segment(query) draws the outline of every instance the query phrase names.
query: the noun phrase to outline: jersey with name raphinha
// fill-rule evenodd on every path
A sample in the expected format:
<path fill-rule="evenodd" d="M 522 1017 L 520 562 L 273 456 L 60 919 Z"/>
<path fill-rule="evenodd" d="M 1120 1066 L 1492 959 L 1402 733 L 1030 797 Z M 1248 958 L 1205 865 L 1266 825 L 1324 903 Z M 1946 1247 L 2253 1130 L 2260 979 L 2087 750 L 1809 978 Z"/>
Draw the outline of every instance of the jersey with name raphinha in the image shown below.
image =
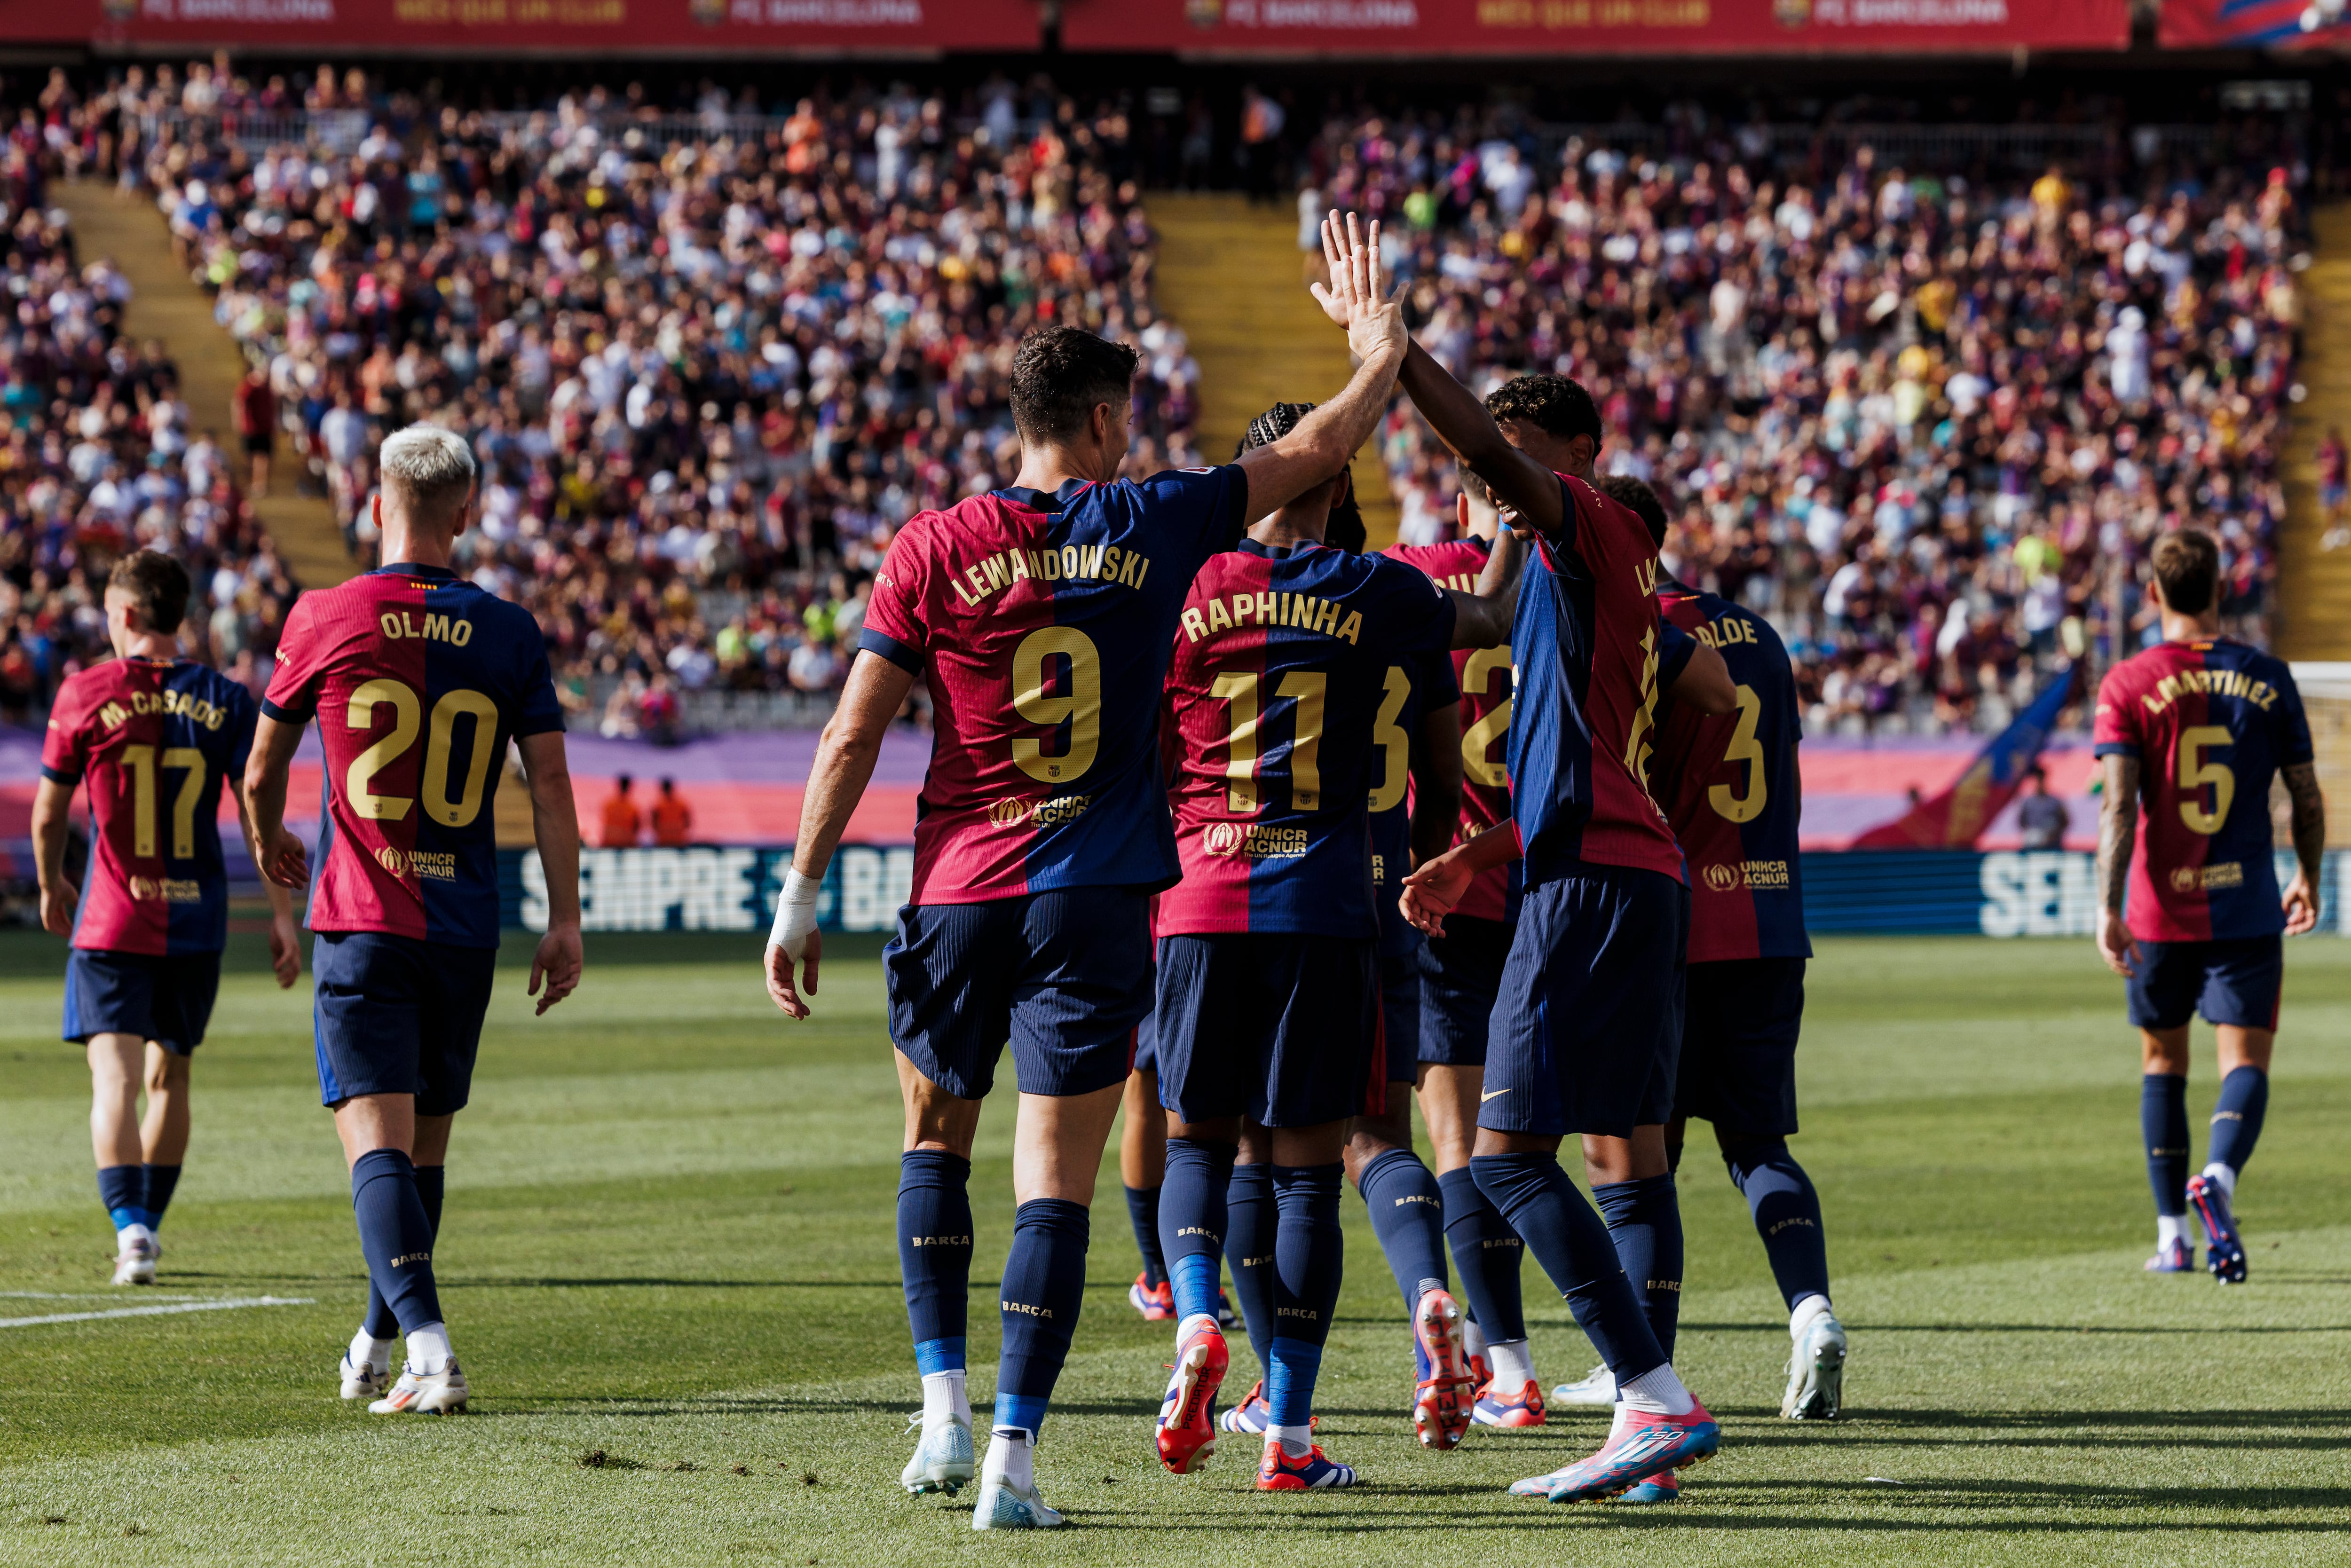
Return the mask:
<path fill-rule="evenodd" d="M 876 578 L 860 645 L 927 679 L 935 707 L 934 750 L 918 804 L 911 904 L 968 904 L 1079 886 L 1168 887 L 1178 874 L 1156 745 L 1161 693 L 1186 592 L 1201 564 L 1243 534 L 1249 482 L 1238 465 L 1165 472 L 1141 482 L 1066 483 L 1056 495 L 1013 487 L 914 517 L 897 535 Z"/>
<path fill-rule="evenodd" d="M 1456 650 L 1451 654 L 1459 697 L 1462 735 L 1462 810 L 1455 841 L 1458 843 L 1512 819 L 1506 749 L 1512 708 L 1512 653 L 1509 643 L 1489 648 Z M 1489 541 L 1470 538 L 1428 545 L 1391 547 L 1384 554 L 1416 566 L 1447 588 L 1472 593 L 1492 551 Z M 1515 919 L 1516 862 L 1481 871 L 1465 893 L 1455 912 L 1468 917 L 1502 922 Z"/>
<path fill-rule="evenodd" d="M 1769 957 L 1805 957 L 1812 954 L 1802 913 L 1798 849 L 1801 810 L 1796 747 L 1801 736 L 1801 711 L 1791 664 L 1780 638 L 1767 622 L 1718 595 L 1667 582 L 1657 595 L 1665 624 L 1685 631 L 1722 654 L 1736 689 L 1737 707 L 1729 715 L 1708 716 L 1683 704 L 1666 703 L 1650 766 L 1650 781 L 1687 859 L 1693 904 L 1687 959 L 1693 963 Z"/>
<path fill-rule="evenodd" d="M 2094 735 L 2095 754 L 2134 756 L 2140 760 L 2141 809 L 2126 906 L 2128 928 L 2137 940 L 2154 942 L 2225 940 L 2273 935 L 2285 925 L 2274 869 L 2269 796 L 2276 770 L 2313 760 L 2313 741 L 2298 691 L 2285 663 L 2240 642 L 2219 638 L 2160 643 L 2125 661 L 2107 673 L 2098 692 Z"/>
<path fill-rule="evenodd" d="M 190 662 L 118 658 L 70 675 L 59 689 L 48 721 L 41 763 L 44 777 L 68 789 L 87 778 L 93 830 L 90 858 L 71 941 L 78 948 L 156 956 L 220 952 L 225 943 L 227 880 L 216 819 L 224 783 L 243 779 L 259 710 L 246 687 L 210 669 Z"/>
<path fill-rule="evenodd" d="M 1373 813 L 1371 820 L 1374 896 L 1380 926 L 1379 951 L 1382 957 L 1400 957 L 1415 952 L 1421 944 L 1421 936 L 1404 915 L 1400 904 L 1403 879 L 1411 871 L 1411 789 L 1404 799 Z M 1421 744 L 1421 720 L 1431 710 L 1460 700 L 1451 659 L 1433 653 L 1395 666 L 1405 670 L 1410 685 L 1393 722 L 1416 747 Z M 1385 749 L 1395 744 L 1394 735 L 1383 734 L 1379 783 L 1385 783 Z M 1384 691 L 1382 713 L 1389 706 Z"/>
<path fill-rule="evenodd" d="M 1561 474 L 1563 524 L 1558 541 L 1540 540 L 1529 553 L 1513 628 L 1513 653 L 1518 677 L 1507 751 L 1513 807 L 1529 884 L 1573 873 L 1585 862 L 1647 870 L 1681 879 L 1683 857 L 1645 781 L 1666 640 L 1654 599 L 1658 552 L 1638 516 L 1576 478 Z"/>
<path fill-rule="evenodd" d="M 529 612 L 444 570 L 401 563 L 299 597 L 287 620 L 263 710 L 275 719 L 299 724 L 316 716 L 324 752 L 322 820 L 307 925 L 315 931 L 383 933 L 460 946 L 496 947 L 502 922 L 493 807 L 510 739 L 562 729 L 562 717 L 540 629 Z"/>
<path fill-rule="evenodd" d="M 1161 900 L 1159 934 L 1275 933 L 1371 938 L 1379 935 L 1372 886 L 1370 816 L 1402 803 L 1409 779 L 1411 731 L 1404 724 L 1415 668 L 1448 646 L 1456 614 L 1449 598 L 1425 575 L 1396 562 L 1311 544 L 1279 549 L 1247 541 L 1203 567 L 1186 597 L 1166 684 L 1166 745 L 1183 881 Z"/>

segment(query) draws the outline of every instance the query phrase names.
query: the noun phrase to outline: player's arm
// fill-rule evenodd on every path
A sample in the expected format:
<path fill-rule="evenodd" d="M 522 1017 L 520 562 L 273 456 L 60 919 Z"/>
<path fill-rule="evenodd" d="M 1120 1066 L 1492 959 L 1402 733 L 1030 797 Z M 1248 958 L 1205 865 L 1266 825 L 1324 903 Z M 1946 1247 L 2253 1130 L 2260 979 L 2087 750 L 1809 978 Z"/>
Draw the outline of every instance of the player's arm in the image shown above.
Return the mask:
<path fill-rule="evenodd" d="M 1301 495 L 1339 474 L 1384 417 L 1409 340 L 1399 303 L 1380 299 L 1379 264 L 1375 254 L 1367 260 L 1368 273 L 1349 285 L 1346 316 L 1333 316 L 1347 329 L 1350 348 L 1360 361 L 1347 386 L 1337 396 L 1317 406 L 1287 435 L 1268 445 L 1249 449 L 1238 460 L 1248 486 L 1246 517 L 1266 517 Z"/>
<path fill-rule="evenodd" d="M 287 829 L 284 819 L 292 759 L 299 745 L 303 723 L 280 719 L 266 712 L 258 719 L 244 779 L 241 799 L 248 846 L 266 882 L 286 889 L 308 888 L 309 877 L 306 850 L 299 839 Z"/>
<path fill-rule="evenodd" d="M 300 976 L 300 949 L 290 890 L 269 878 L 264 867 L 263 885 L 271 911 L 268 941 L 274 976 L 282 989 L 290 988 Z M 249 853 L 256 842 L 243 778 L 232 776 L 225 780 L 234 801 Z"/>
<path fill-rule="evenodd" d="M 2291 834 L 2299 869 L 2281 899 L 2287 915 L 2286 934 L 2298 936 L 2315 928 L 2319 915 L 2316 890 L 2319 883 L 2325 841 L 2325 806 L 2314 762 L 2286 765 L 2281 771 L 2291 802 Z"/>
<path fill-rule="evenodd" d="M 1472 593 L 1445 590 L 1456 611 L 1452 648 L 1471 649 L 1495 646 L 1510 641 L 1526 548 L 1522 538 L 1506 529 L 1497 537 Z"/>
<path fill-rule="evenodd" d="M 1447 852 L 1459 817 L 1462 785 L 1461 732 L 1458 700 L 1443 704 L 1422 716 L 1419 743 L 1414 747 L 1410 768 L 1413 788 L 1410 841 L 1414 865 L 1426 864 Z"/>
<path fill-rule="evenodd" d="M 64 783 L 45 775 L 38 782 L 32 809 L 31 831 L 35 845 L 41 916 L 44 928 L 54 935 L 71 936 L 78 902 L 78 887 L 67 876 L 65 860 L 68 842 L 69 806 L 78 783 Z"/>
<path fill-rule="evenodd" d="M 1471 883 L 1482 873 L 1522 857 L 1516 823 L 1505 821 L 1423 864 L 1405 879 L 1401 907 L 1408 921 L 1427 935 L 1443 936 L 1443 917 L 1457 907 Z"/>
<path fill-rule="evenodd" d="M 549 915 L 548 925 L 534 956 L 527 992 L 538 998 L 536 1013 L 541 1015 L 578 988 L 583 967 L 579 884 L 580 833 L 563 730 L 557 728 L 518 737 L 518 744 L 529 789 L 535 841 L 544 877 Z"/>
<path fill-rule="evenodd" d="M 1737 706 L 1737 691 L 1722 654 L 1700 640 L 1697 640 L 1685 666 L 1667 689 L 1672 701 L 1710 716 L 1731 713 Z"/>
<path fill-rule="evenodd" d="M 2133 973 L 2138 956 L 2123 915 L 2139 809 L 2140 759 L 2137 755 L 2110 753 L 2102 759 L 2104 772 L 2096 873 L 2102 903 L 2097 944 L 2102 957 L 2116 973 L 2128 977 Z"/>
<path fill-rule="evenodd" d="M 816 928 L 816 904 L 829 862 L 871 779 L 888 725 L 902 709 L 914 680 L 914 673 L 866 648 L 857 654 L 835 713 L 824 727 L 804 795 L 800 822 L 765 958 L 770 999 L 789 1017 L 804 1019 L 810 1012 L 800 990 L 811 997 L 817 992 L 821 942 Z M 803 984 L 796 988 L 794 970 L 804 963 Z"/>

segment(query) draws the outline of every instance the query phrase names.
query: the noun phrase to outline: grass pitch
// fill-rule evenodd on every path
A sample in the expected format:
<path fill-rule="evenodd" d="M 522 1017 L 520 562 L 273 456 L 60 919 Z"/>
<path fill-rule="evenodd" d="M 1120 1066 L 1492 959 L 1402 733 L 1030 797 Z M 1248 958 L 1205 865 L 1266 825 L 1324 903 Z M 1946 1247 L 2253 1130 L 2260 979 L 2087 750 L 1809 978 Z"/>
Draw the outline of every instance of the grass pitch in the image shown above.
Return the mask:
<path fill-rule="evenodd" d="M 899 1114 L 871 946 L 831 967 L 813 1023 L 788 1028 L 760 992 L 754 942 L 601 939 L 579 996 L 534 1021 L 516 968 L 503 975 L 470 1111 L 459 1121 L 439 1263 L 444 1306 L 477 1395 L 471 1416 L 374 1419 L 334 1398 L 333 1369 L 365 1296 L 341 1161 L 314 1090 L 306 989 L 280 996 L 242 952 L 196 1069 L 197 1128 L 154 1291 L 109 1291 L 110 1241 L 89 1175 L 85 1069 L 55 1038 L 62 950 L 31 937 L 0 946 L 0 1319 L 272 1296 L 308 1303 L 0 1328 L 0 1563 L 1447 1563 L 1501 1552 L 1546 1563 L 2253 1563 L 2351 1562 L 2351 1218 L 2342 1131 L 2351 1121 L 2351 943 L 2293 944 L 2275 1096 L 2240 1204 L 2253 1253 L 2248 1288 L 2138 1272 L 2151 1242 L 2137 1131 L 2136 1043 L 2089 944 L 1876 941 L 1828 943 L 1813 967 L 1797 1149 L 1823 1192 L 1838 1309 L 1855 1334 L 1844 1422 L 1807 1427 L 1777 1420 L 1785 1321 L 1740 1200 L 1697 1143 L 1683 1175 L 1688 1258 L 1679 1365 L 1727 1426 L 1723 1450 L 1668 1511 L 1520 1502 L 1500 1489 L 1597 1444 L 1596 1414 L 1424 1454 L 1404 1417 L 1411 1369 L 1402 1311 L 1356 1198 L 1347 1198 L 1349 1280 L 1322 1385 L 1322 1436 L 1368 1482 L 1348 1495 L 1258 1497 L 1238 1441 L 1191 1480 L 1159 1472 L 1147 1438 L 1169 1344 L 1123 1301 L 1135 1266 L 1113 1159 L 1099 1191 L 1086 1315 L 1039 1458 L 1047 1494 L 1076 1528 L 1010 1540 L 968 1531 L 970 1500 L 906 1499 L 895 1486 L 915 1390 L 896 1281 L 893 1215 Z M 1009 1236 L 1008 1100 L 991 1111 L 974 1173 L 981 1308 Z M 1527 1290 L 1545 1384 L 1584 1372 L 1591 1353 L 1531 1264 Z M 974 1396 L 992 1384 L 995 1314 L 974 1311 Z M 2190 1099 L 2199 1123 L 2216 1085 L 2202 1040 Z"/>

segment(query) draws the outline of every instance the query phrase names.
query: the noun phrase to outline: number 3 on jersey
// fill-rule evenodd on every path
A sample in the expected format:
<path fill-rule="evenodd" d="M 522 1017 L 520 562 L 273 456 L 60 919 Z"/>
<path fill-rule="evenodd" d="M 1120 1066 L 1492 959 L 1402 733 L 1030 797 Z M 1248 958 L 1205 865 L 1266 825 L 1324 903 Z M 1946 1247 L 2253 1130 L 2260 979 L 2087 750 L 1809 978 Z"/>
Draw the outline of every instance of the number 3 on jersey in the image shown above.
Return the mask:
<path fill-rule="evenodd" d="M 484 800 L 497 717 L 496 703 L 485 694 L 465 688 L 445 693 L 432 710 L 421 784 L 426 815 L 445 827 L 465 828 L 478 815 Z M 364 683 L 350 694 L 346 719 L 351 730 L 372 730 L 377 708 L 390 706 L 394 715 L 392 729 L 364 749 L 346 772 L 346 794 L 357 816 L 392 822 L 404 820 L 415 800 L 410 797 L 377 794 L 370 788 L 375 778 L 413 747 L 423 727 L 422 698 L 412 687 L 397 680 L 380 678 Z M 448 793 L 453 734 L 457 717 L 470 715 L 474 720 L 466 777 L 461 795 L 453 801 Z"/>

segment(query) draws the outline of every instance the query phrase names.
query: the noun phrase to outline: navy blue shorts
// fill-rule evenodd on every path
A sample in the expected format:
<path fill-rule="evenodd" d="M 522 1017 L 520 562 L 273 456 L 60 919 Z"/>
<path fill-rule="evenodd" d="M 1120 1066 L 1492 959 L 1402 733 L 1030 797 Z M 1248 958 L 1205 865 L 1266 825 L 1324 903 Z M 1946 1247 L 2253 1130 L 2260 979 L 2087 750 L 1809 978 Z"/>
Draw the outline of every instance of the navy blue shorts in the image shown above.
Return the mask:
<path fill-rule="evenodd" d="M 1020 1092 L 1056 1096 L 1081 1095 L 1124 1081 L 1133 1061 L 1137 1025 L 1151 1012 L 1153 978 L 1148 894 L 1122 887 L 1081 887 L 973 904 L 905 906 L 884 956 L 891 1034 L 896 1046 L 926 1079 L 961 1099 L 980 1099 L 991 1091 L 998 1059 L 1009 1042 Z"/>
<path fill-rule="evenodd" d="M 165 956 L 74 948 L 70 951 L 64 996 L 62 1038 L 78 1044 L 99 1033 L 125 1033 L 158 1043 L 176 1054 L 188 1055 L 202 1042 L 217 994 L 221 957 L 217 952 Z"/>
<path fill-rule="evenodd" d="M 1366 1103 L 1379 1029 L 1377 963 L 1374 940 L 1286 934 L 1176 935 L 1161 939 L 1158 959 L 1158 1050 L 1161 1103 L 1188 1123 L 1242 1115 L 1268 1127 L 1307 1127 L 1355 1116 Z"/>
<path fill-rule="evenodd" d="M 1528 887 L 1491 1023 L 1479 1125 L 1493 1130 L 1538 1135 L 1594 1134 L 1628 1137 L 1635 1126 L 1670 1120 L 1679 1040 L 1676 988 L 1687 936 L 1686 890 L 1677 879 L 1654 872 L 1584 862 L 1581 871 Z"/>
<path fill-rule="evenodd" d="M 1386 1082 L 1409 1084 L 1416 1082 L 1419 1064 L 1416 1045 L 1422 1028 L 1422 992 L 1417 952 L 1377 959 L 1380 991 L 1381 1047 L 1384 1059 Z"/>
<path fill-rule="evenodd" d="M 495 973 L 496 950 L 373 932 L 321 932 L 314 934 L 314 1024 L 321 1102 L 330 1107 L 350 1098 L 375 1093 L 413 1094 L 417 1115 L 451 1115 L 465 1106 Z"/>
<path fill-rule="evenodd" d="M 1131 1071 L 1157 1074 L 1156 1034 L 1156 1010 L 1146 1013 L 1136 1028 Z M 1155 967 L 1153 982 L 1155 996 Z"/>
<path fill-rule="evenodd" d="M 1799 1132 L 1793 1066 L 1803 1008 L 1806 960 L 1798 956 L 1693 963 L 1687 967 L 1687 1009 L 1681 1037 L 1675 1116 L 1708 1120 L 1719 1134 L 1752 1139 L 1784 1138 Z"/>
<path fill-rule="evenodd" d="M 2283 943 L 2280 935 L 2200 942 L 2138 942 L 2139 962 L 2127 988 L 2130 1022 L 2141 1029 L 2165 1030 L 2184 1027 L 2199 1011 L 2210 1023 L 2274 1031 L 2277 1026 L 2283 982 Z"/>
<path fill-rule="evenodd" d="M 1446 936 L 1426 939 L 1419 959 L 1422 989 L 1418 1059 L 1425 1063 L 1479 1067 L 1486 1060 L 1490 1024 L 1510 949 L 1513 926 L 1507 923 L 1454 915 L 1445 918 Z"/>

